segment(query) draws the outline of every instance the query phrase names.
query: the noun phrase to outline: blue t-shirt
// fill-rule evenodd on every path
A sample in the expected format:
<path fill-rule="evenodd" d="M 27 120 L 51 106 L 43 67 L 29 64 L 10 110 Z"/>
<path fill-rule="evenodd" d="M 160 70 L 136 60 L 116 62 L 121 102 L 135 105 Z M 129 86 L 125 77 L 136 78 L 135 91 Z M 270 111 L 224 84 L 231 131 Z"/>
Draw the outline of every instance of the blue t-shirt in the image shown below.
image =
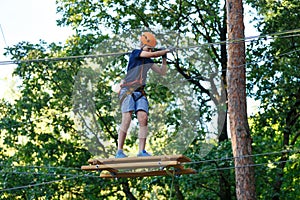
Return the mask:
<path fill-rule="evenodd" d="M 140 57 L 142 50 L 138 49 L 134 49 L 130 55 L 130 56 L 127 68 L 127 72 L 125 80 L 125 83 L 129 83 L 134 81 L 139 80 L 142 78 L 142 84 L 140 85 L 145 85 L 146 83 L 147 73 L 154 63 L 154 62 L 152 59 L 148 58 L 144 58 Z"/>

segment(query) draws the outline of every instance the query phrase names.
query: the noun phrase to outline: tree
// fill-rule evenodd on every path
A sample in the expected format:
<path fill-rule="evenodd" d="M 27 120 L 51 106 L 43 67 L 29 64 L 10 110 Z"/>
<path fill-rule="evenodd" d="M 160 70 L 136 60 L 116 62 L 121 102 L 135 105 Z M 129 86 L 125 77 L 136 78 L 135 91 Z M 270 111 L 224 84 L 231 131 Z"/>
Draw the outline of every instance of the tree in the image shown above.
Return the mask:
<path fill-rule="evenodd" d="M 39 44 L 34 45 L 26 42 L 22 42 L 10 48 L 7 53 L 11 55 L 19 63 L 14 73 L 23 82 L 19 87 L 20 96 L 13 100 L 9 101 L 2 100 L 0 105 L 1 111 L 1 138 L 3 142 L 0 147 L 4 149 L 1 153 L 1 166 L 3 175 L 1 182 L 1 189 L 6 188 L 13 188 L 17 186 L 26 186 L 61 179 L 67 176 L 77 176 L 75 171 L 80 168 L 91 155 L 83 145 L 78 134 L 77 135 L 73 120 L 70 115 L 72 108 L 71 98 L 73 82 L 72 78 L 81 62 L 81 60 L 45 62 L 47 61 L 33 62 L 26 62 L 25 60 L 50 57 L 57 55 L 65 56 L 84 52 L 80 46 L 80 42 L 89 42 L 89 40 L 74 37 L 68 41 L 71 43 L 76 43 L 76 46 L 69 45 L 66 49 L 60 46 L 53 44 L 48 45 L 43 41 Z M 78 180 L 75 178 L 69 181 L 63 182 L 55 182 L 50 185 L 41 185 L 38 189 L 35 186 L 33 191 L 28 187 L 23 189 L 6 191 L 1 195 L 1 199 L 33 198 L 50 196 L 61 198 L 66 194 L 83 199 L 86 194 L 77 192 L 88 179 L 82 179 Z M 97 182 L 101 180 L 94 180 Z"/>
<path fill-rule="evenodd" d="M 260 185 L 256 188 L 264 188 L 265 185 L 271 185 L 270 189 L 266 191 L 263 190 L 258 192 L 267 198 L 274 199 L 288 198 L 292 199 L 299 195 L 297 185 L 294 181 L 298 175 L 294 174 L 299 168 L 299 164 L 294 158 L 300 158 L 293 150 L 299 149 L 299 96 L 299 66 L 298 62 L 299 58 L 299 38 L 297 35 L 299 15 L 291 15 L 291 13 L 296 13 L 300 10 L 300 5 L 299 1 L 249 1 L 253 7 L 257 9 L 259 16 L 257 16 L 258 21 L 256 26 L 262 35 L 269 35 L 270 39 L 266 41 L 262 40 L 254 41 L 251 46 L 252 51 L 248 59 L 252 61 L 249 67 L 248 87 L 250 95 L 260 102 L 260 106 L 259 113 L 253 117 L 253 137 L 254 141 L 259 141 L 264 146 L 256 145 L 255 152 L 262 153 L 266 151 L 280 153 L 268 157 L 259 159 L 260 162 L 280 161 L 271 168 L 267 169 L 260 169 L 260 174 L 265 174 L 265 176 L 261 176 L 257 182 Z"/>
<path fill-rule="evenodd" d="M 190 82 L 196 94 L 195 100 L 198 104 L 201 116 L 209 121 L 211 109 L 208 105 L 216 96 L 210 97 L 203 82 L 208 76 L 208 68 L 217 69 L 215 73 L 221 75 L 225 86 L 227 62 L 226 44 L 217 42 L 226 40 L 226 13 L 222 1 L 177 1 L 176 3 L 159 1 L 138 2 L 110 1 L 101 2 L 81 1 L 58 1 L 58 9 L 64 16 L 58 21 L 62 25 L 69 25 L 78 31 L 76 35 L 68 39 L 64 45 L 42 43 L 36 44 L 21 42 L 7 50 L 19 66 L 14 74 L 23 82 L 19 87 L 21 96 L 11 101 L 1 101 L 0 112 L 1 149 L 0 153 L 1 165 L 1 189 L 32 185 L 84 174 L 78 169 L 92 156 L 89 148 L 96 147 L 95 151 L 104 151 L 100 143 L 104 138 L 96 137 L 91 142 L 98 145 L 86 147 L 88 138 L 84 131 L 76 128 L 74 118 L 68 114 L 84 108 L 79 106 L 74 109 L 74 86 L 81 73 L 92 80 L 101 79 L 94 82 L 82 81 L 77 91 L 83 96 L 80 89 L 95 98 L 93 110 L 97 125 L 105 134 L 111 148 L 105 148 L 107 154 L 113 152 L 116 135 L 116 117 L 111 114 L 112 108 L 109 102 L 112 98 L 111 79 L 119 78 L 126 66 L 126 55 L 108 58 L 93 58 L 95 63 L 107 65 L 101 72 L 96 72 L 82 57 L 68 60 L 64 57 L 92 54 L 96 48 L 101 48 L 100 53 L 110 53 L 130 50 L 120 38 L 109 43 L 112 49 L 103 49 L 103 42 L 120 33 L 127 33 L 136 28 L 150 29 L 156 26 L 172 31 L 178 30 L 183 37 L 179 37 L 181 42 L 177 47 L 181 47 L 181 56 L 176 55 L 171 63 L 173 71 L 178 70 L 176 75 Z M 269 35 L 265 41 L 259 40 L 252 43 L 251 50 L 248 54 L 248 93 L 261 102 L 259 112 L 251 118 L 250 131 L 253 138 L 253 152 L 263 156 L 253 155 L 256 166 L 257 197 L 271 199 L 289 198 L 296 199 L 299 195 L 299 132 L 299 53 L 299 38 L 297 34 L 299 15 L 289 13 L 298 13 L 299 1 L 253 1 L 252 3 L 263 18 L 259 20 L 259 31 L 264 35 Z M 174 187 L 178 199 L 183 196 L 189 199 L 234 199 L 234 177 L 230 175 L 234 170 L 223 170 L 233 164 L 230 160 L 217 161 L 232 154 L 231 145 L 227 138 L 226 128 L 224 125 L 217 148 L 209 149 L 209 153 L 203 151 L 203 141 L 206 131 L 197 130 L 197 136 L 184 154 L 201 163 L 192 165 L 200 173 L 190 176 L 174 177 L 174 186 L 170 188 L 172 177 L 160 177 L 126 180 L 101 180 L 94 174 L 42 186 L 2 192 L 1 199 L 34 198 L 74 198 L 78 199 L 121 198 L 125 196 L 131 199 L 152 196 L 161 199 L 169 197 L 170 191 Z M 154 104 L 165 108 L 170 105 L 175 105 L 174 92 L 152 81 L 149 87 L 160 90 L 148 93 Z M 181 124 L 180 118 L 182 113 L 178 107 L 174 106 L 167 113 L 167 125 L 177 127 Z M 169 132 L 161 131 L 156 136 L 159 141 Z M 136 139 L 132 136 L 128 141 L 128 146 L 133 147 Z M 61 61 L 48 59 L 52 57 L 63 57 Z M 37 62 L 27 62 L 28 59 L 43 59 Z M 207 68 L 198 68 L 200 60 Z M 211 59 L 200 59 L 209 54 Z M 90 112 L 86 112 L 84 117 L 91 117 Z M 88 91 L 91 82 L 95 87 Z M 107 36 L 103 30 L 111 30 Z M 169 45 L 170 38 L 165 38 Z M 126 40 L 135 37 L 131 35 Z M 185 48 L 192 46 L 196 48 Z"/>
<path fill-rule="evenodd" d="M 251 157 L 252 153 L 251 139 L 249 127 L 247 119 L 246 94 L 245 56 L 245 43 L 242 41 L 238 41 L 244 38 L 243 9 L 243 5 L 241 0 L 237 1 L 227 0 L 228 38 L 230 42 L 228 46 L 228 72 L 227 76 L 228 90 L 228 107 L 233 154 L 235 159 L 236 194 L 238 199 L 256 199 L 255 188 L 254 168 L 250 166 L 254 163 L 253 162 Z"/>
<path fill-rule="evenodd" d="M 124 33 L 132 33 L 133 29 L 148 30 L 157 27 L 163 27 L 160 35 L 164 36 L 166 31 L 176 31 L 181 34 L 178 47 L 182 47 L 180 54 L 173 54 L 174 58 L 170 64 L 173 70 L 177 71 L 176 75 L 182 77 L 190 83 L 189 87 L 195 91 L 197 106 L 191 108 L 200 112 L 202 120 L 210 121 L 213 112 L 210 108 L 210 103 L 220 104 L 225 100 L 221 97 L 226 96 L 226 91 L 220 91 L 215 81 L 221 79 L 226 86 L 226 69 L 227 65 L 226 44 L 213 44 L 219 40 L 226 41 L 226 13 L 223 1 L 179 1 L 178 2 L 152 1 L 133 1 L 129 2 L 119 1 L 58 1 L 58 11 L 63 14 L 62 19 L 58 20 L 60 25 L 70 25 L 77 31 L 77 35 L 69 39 L 65 45 L 61 47 L 53 44 L 44 49 L 42 44 L 33 45 L 27 44 L 20 44 L 16 47 L 9 50 L 15 60 L 20 60 L 27 56 L 28 59 L 62 56 L 69 56 L 84 55 L 94 53 L 93 49 L 101 49 L 97 53 L 109 53 L 124 50 L 124 43 L 119 40 L 108 43 L 114 48 L 104 49 L 103 38 L 110 39 Z M 24 81 L 23 87 L 26 88 L 18 105 L 3 105 L 4 110 L 9 108 L 11 118 L 15 117 L 19 120 L 25 119 L 29 121 L 40 117 L 49 118 L 50 122 L 45 126 L 50 129 L 46 132 L 51 136 L 52 122 L 55 122 L 56 140 L 60 140 L 58 131 L 80 134 L 86 138 L 73 137 L 72 140 L 83 142 L 89 139 L 83 132 L 93 126 L 89 126 L 84 130 L 75 129 L 72 119 L 65 114 L 61 117 L 53 116 L 51 111 L 62 113 L 72 110 L 72 97 L 76 78 L 80 78 L 79 72 L 84 65 L 84 76 L 92 79 L 82 81 L 83 84 L 78 87 L 79 94 L 89 96 L 94 100 L 93 115 L 87 109 L 84 117 L 95 118 L 96 125 L 95 130 L 100 127 L 107 137 L 103 138 L 97 136 L 96 131 L 90 131 L 96 144 L 96 151 L 106 149 L 101 146 L 105 138 L 113 148 L 116 136 L 116 124 L 111 113 L 112 108 L 107 100 L 111 97 L 110 80 L 115 80 L 125 67 L 127 57 L 123 56 L 111 58 L 107 61 L 103 58 L 95 58 L 95 64 L 105 64 L 103 71 L 95 73 L 96 71 L 82 59 L 73 59 L 56 62 L 26 63 L 20 65 L 16 72 Z M 139 180 L 121 180 L 116 187 L 113 181 L 98 181 L 106 187 L 91 186 L 93 182 L 89 180 L 77 184 L 83 192 L 75 193 L 75 187 L 67 188 L 60 185 L 66 191 L 77 194 L 77 198 L 84 198 L 89 192 L 96 197 L 125 196 L 129 198 L 142 197 L 149 193 L 164 197 L 168 196 L 168 177 L 164 178 Z M 231 190 L 232 183 L 229 171 L 221 170 L 215 173 L 181 178 L 178 187 L 174 187 L 178 195 L 182 194 L 194 198 L 210 198 L 231 199 L 235 195 Z M 227 130 L 226 126 L 221 125 L 217 128 L 221 133 L 219 147 L 209 154 L 202 152 L 205 143 L 204 139 L 208 134 L 197 126 L 197 130 L 189 130 L 197 135 L 187 152 L 194 160 L 198 160 L 206 156 L 213 159 L 223 157 L 229 154 Z M 159 91 L 149 92 L 154 102 L 163 102 L 160 106 L 169 106 L 166 124 L 176 130 L 182 122 L 180 118 L 182 114 L 188 115 L 194 112 L 190 110 L 181 114 L 176 106 L 173 92 L 162 86 Z M 16 145 L 10 137 L 19 134 L 18 130 L 10 129 L 10 122 L 5 120 L 5 128 L 11 131 L 6 137 L 10 147 Z M 28 154 L 38 151 L 41 146 L 47 149 L 39 138 L 32 136 L 33 143 Z M 196 165 L 195 168 L 200 171 L 209 167 L 221 168 L 229 166 L 230 162 L 222 162 L 206 166 Z M 15 111 L 22 110 L 25 103 L 29 104 L 29 108 L 33 105 L 38 105 L 41 109 L 14 115 Z M 80 158 L 80 163 L 85 162 L 90 155 L 86 152 L 85 157 L 78 156 L 69 145 L 67 150 L 74 153 L 73 162 Z M 25 129 L 24 134 L 33 135 L 40 133 L 38 129 L 32 129 L 22 126 L 19 130 Z M 207 89 L 205 83 L 212 79 L 214 93 Z M 168 133 L 165 129 L 156 134 L 158 141 Z M 84 110 L 83 103 L 79 98 L 77 109 Z M 128 146 L 134 146 L 135 138 L 131 137 L 128 141 Z M 174 45 L 167 36 L 164 45 Z M 48 163 L 39 153 L 40 163 Z M 89 82 L 100 74 L 101 80 Z M 129 41 L 137 35 L 131 34 L 125 41 Z M 34 100 L 44 97 L 41 105 Z M 153 84 L 148 87 L 156 88 L 161 85 Z M 226 105 L 220 111 L 226 114 Z M 26 164 L 30 164 L 34 157 L 32 156 Z M 59 155 L 51 154 L 50 159 Z M 94 87 L 89 90 L 90 82 Z M 61 149 L 58 145 L 53 149 Z M 69 125 L 64 130 L 64 124 Z M 135 189 L 128 187 L 136 185 Z M 31 126 L 37 126 L 33 122 Z M 81 146 L 81 150 L 87 150 Z M 112 148 L 107 152 L 112 152 Z M 90 186 L 85 188 L 85 184 Z"/>

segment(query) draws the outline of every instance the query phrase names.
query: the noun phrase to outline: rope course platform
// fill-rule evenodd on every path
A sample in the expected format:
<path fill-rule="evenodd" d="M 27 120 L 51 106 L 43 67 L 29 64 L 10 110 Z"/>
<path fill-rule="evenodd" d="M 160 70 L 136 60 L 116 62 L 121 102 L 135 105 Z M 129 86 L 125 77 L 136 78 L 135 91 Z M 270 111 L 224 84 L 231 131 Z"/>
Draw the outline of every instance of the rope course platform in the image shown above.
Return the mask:
<path fill-rule="evenodd" d="M 87 162 L 91 165 L 83 166 L 82 165 L 81 169 L 87 171 L 100 171 L 100 178 L 134 178 L 139 177 L 158 176 L 175 175 L 190 174 L 194 174 L 197 172 L 193 169 L 183 167 L 182 163 L 186 163 L 191 162 L 191 159 L 183 155 L 163 155 L 161 156 L 137 157 L 116 158 L 100 159 L 91 159 Z"/>

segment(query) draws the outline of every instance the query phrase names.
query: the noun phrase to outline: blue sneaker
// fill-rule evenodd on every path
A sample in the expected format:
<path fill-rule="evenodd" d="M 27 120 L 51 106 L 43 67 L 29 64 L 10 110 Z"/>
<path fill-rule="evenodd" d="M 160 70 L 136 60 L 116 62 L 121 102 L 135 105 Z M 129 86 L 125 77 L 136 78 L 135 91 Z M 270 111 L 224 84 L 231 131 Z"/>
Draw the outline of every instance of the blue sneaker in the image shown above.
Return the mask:
<path fill-rule="evenodd" d="M 115 158 L 123 158 L 127 157 L 126 153 L 125 155 L 123 151 L 124 150 L 118 150 L 116 154 Z"/>
<path fill-rule="evenodd" d="M 147 150 L 144 150 L 140 152 L 136 155 L 139 157 L 143 157 L 150 156 L 152 155 L 147 152 L 145 151 Z"/>

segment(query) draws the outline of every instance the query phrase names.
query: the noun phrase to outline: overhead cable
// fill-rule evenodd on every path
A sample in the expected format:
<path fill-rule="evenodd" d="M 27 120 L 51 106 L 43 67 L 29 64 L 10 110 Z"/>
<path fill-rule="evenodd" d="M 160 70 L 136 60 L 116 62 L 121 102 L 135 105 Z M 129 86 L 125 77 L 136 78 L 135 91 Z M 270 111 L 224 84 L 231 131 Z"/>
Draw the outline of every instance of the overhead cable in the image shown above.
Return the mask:
<path fill-rule="evenodd" d="M 80 177 L 85 176 L 83 175 L 79 175 L 81 176 L 77 176 L 65 178 L 57 180 L 50 181 L 46 182 L 39 183 L 26 185 L 24 186 L 20 186 L 11 188 L 7 188 L 0 190 L 0 192 L 10 191 L 15 190 L 25 189 L 34 187 L 47 185 L 52 184 L 57 182 L 66 181 L 79 178 Z"/>
<path fill-rule="evenodd" d="M 15 187 L 11 188 L 7 188 L 0 190 L 0 192 L 11 191 L 16 190 L 25 189 L 33 187 L 48 185 L 57 182 L 66 181 L 68 180 L 86 177 L 87 178 L 99 178 L 99 176 L 94 176 L 87 174 L 85 175 L 75 175 L 67 178 L 56 180 L 45 182 L 34 184 L 30 184 L 28 185 Z M 233 166 L 217 168 L 201 170 L 198 170 L 196 174 L 209 173 L 207 172 L 218 171 L 229 170 L 233 169 L 244 168 L 253 167 L 257 167 L 274 164 L 278 164 L 291 162 L 295 162 L 295 160 L 285 160 L 283 161 L 278 161 L 263 163 L 251 164 L 247 165 Z M 19 172 L 5 172 L 8 173 L 17 173 Z M 27 175 L 29 174 L 31 173 L 27 173 Z M 20 174 L 23 172 L 18 173 Z M 35 174 L 33 173 L 32 173 L 30 174 Z"/>
<path fill-rule="evenodd" d="M 53 115 L 58 116 L 59 116 L 73 112 L 78 112 L 82 110 L 85 110 L 89 105 L 85 105 L 85 106 L 72 109 L 72 110 L 61 112 Z M 38 121 L 49 118 L 49 116 L 45 116 L 33 120 L 29 122 L 25 122 L 23 121 L 16 124 L 10 126 L 10 128 L 13 128 L 18 127 L 22 124 L 27 124 L 32 123 L 36 121 Z M 170 84 L 174 84 L 183 82 L 184 81 L 194 80 L 195 79 L 204 77 L 201 75 L 198 76 L 192 77 L 184 79 L 185 80 L 175 81 L 171 81 Z M 293 50 L 288 52 L 280 54 L 277 56 L 279 57 L 295 53 L 300 51 L 300 50 Z M 236 66 L 231 67 L 233 68 L 237 68 L 246 66 L 250 64 L 254 64 L 257 62 L 247 62 L 247 63 Z M 209 75 L 215 74 L 217 73 L 227 71 L 227 69 L 223 69 L 225 70 L 219 70 L 215 72 L 211 72 L 207 74 Z M 108 103 L 112 101 L 112 98 L 108 98 L 107 100 L 101 101 L 101 103 Z M 299 68 L 300 64 L 298 65 L 294 66 Z M 118 99 L 118 97 L 113 98 L 116 99 Z"/>
<path fill-rule="evenodd" d="M 282 38 L 287 38 L 292 37 L 299 36 L 300 34 L 294 34 L 300 32 L 300 29 L 292 29 L 294 30 L 289 30 L 270 34 L 253 36 L 237 39 L 223 41 L 207 43 L 204 43 L 197 45 L 182 47 L 176 47 L 176 50 L 180 50 L 198 48 L 204 46 L 217 45 L 224 44 L 228 44 L 242 42 L 249 42 L 253 40 L 265 39 L 269 40 L 273 37 Z M 13 61 L 0 61 L 0 65 L 20 64 L 23 63 L 43 62 L 56 61 L 72 60 L 76 59 L 95 58 L 101 57 L 118 56 L 129 54 L 131 53 L 129 52 L 119 52 L 117 53 L 108 53 L 89 55 L 66 56 L 64 57 L 55 57 L 36 59 L 21 60 Z M 287 34 L 293 34 L 291 35 L 285 35 Z"/>
<path fill-rule="evenodd" d="M 204 160 L 188 162 L 189 163 L 181 163 L 185 165 L 186 165 L 207 163 L 214 162 L 230 160 L 233 160 L 239 158 L 256 157 L 265 156 L 269 156 L 277 154 L 290 153 L 299 153 L 300 151 L 300 149 L 295 149 L 291 150 L 286 150 L 269 152 L 256 154 L 247 155 L 243 155 L 235 157 L 229 157 L 213 159 Z M 81 170 L 81 168 L 75 168 L 61 167 L 47 166 L 43 166 L 25 165 L 13 165 L 5 163 L 0 163 L 1 168 L 2 167 L 13 168 L 31 168 L 42 169 L 55 170 L 59 170 L 63 169 L 64 170 Z M 7 172 L 2 170 L 0 173 L 5 173 Z M 58 175 L 60 174 L 55 174 Z"/>

